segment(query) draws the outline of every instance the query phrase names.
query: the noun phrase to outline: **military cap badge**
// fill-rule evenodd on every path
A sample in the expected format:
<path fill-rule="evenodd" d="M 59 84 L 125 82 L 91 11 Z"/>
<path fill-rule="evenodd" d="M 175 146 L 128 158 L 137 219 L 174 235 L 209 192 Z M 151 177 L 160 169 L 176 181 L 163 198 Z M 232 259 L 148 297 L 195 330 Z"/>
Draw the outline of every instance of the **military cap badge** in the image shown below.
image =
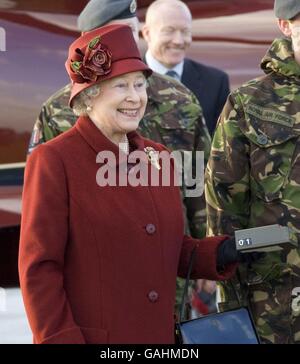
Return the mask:
<path fill-rule="evenodd" d="M 131 4 L 130 5 L 130 11 L 132 14 L 136 12 L 137 6 L 136 0 L 132 0 Z"/>

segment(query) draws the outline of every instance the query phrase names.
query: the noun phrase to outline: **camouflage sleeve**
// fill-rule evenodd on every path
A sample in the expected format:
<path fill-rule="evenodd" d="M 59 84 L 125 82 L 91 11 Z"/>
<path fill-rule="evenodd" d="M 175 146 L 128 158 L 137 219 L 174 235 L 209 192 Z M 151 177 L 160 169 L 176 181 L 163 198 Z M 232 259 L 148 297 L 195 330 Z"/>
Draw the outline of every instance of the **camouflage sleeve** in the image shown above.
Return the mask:
<path fill-rule="evenodd" d="M 227 101 L 219 119 L 217 128 L 213 139 L 211 152 L 208 164 L 206 170 L 206 177 L 205 190 L 207 205 L 207 235 L 228 234 L 232 234 L 234 230 L 247 227 L 248 223 L 250 206 L 249 177 L 249 145 L 247 139 L 240 130 L 238 124 L 238 120 L 244 117 L 243 110 L 239 101 L 239 97 L 234 98 L 231 94 Z"/>
<path fill-rule="evenodd" d="M 186 213 L 188 221 L 190 235 L 196 238 L 202 238 L 206 236 L 206 206 L 205 195 L 204 193 L 199 197 L 186 197 L 184 200 L 184 204 L 186 209 Z M 202 110 L 196 97 L 192 94 L 192 99 L 194 104 L 199 106 L 199 112 L 195 116 L 195 126 L 194 151 L 204 151 L 204 166 L 206 166 L 208 159 L 210 151 L 211 143 L 211 139 L 203 115 Z M 193 161 L 193 168 L 196 168 L 195 159 Z"/>
<path fill-rule="evenodd" d="M 29 155 L 37 146 L 50 140 L 72 127 L 74 124 L 77 118 L 68 104 L 69 99 L 70 97 L 71 87 L 70 83 L 59 90 L 48 99 L 43 105 L 39 115 L 34 125 L 32 135 L 30 141 L 28 151 Z"/>
<path fill-rule="evenodd" d="M 47 103 L 43 104 L 43 105 L 39 115 L 35 122 L 30 140 L 28 151 L 28 155 L 32 153 L 32 152 L 38 145 L 42 144 L 58 135 L 58 131 L 54 129 L 49 127 L 49 120 L 51 116 L 47 107 Z"/>

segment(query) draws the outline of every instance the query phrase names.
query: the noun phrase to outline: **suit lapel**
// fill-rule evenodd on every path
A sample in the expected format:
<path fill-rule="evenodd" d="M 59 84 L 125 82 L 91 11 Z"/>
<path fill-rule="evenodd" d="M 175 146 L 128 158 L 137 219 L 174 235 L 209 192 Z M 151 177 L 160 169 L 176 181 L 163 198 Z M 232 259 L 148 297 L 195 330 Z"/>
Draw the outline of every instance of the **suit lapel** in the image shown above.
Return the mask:
<path fill-rule="evenodd" d="M 199 72 L 199 70 L 195 70 L 193 66 L 189 61 L 190 60 L 185 60 L 184 63 L 183 73 L 182 75 L 181 82 L 188 88 L 197 96 L 199 95 L 199 91 L 203 88 L 203 83 L 201 79 L 201 75 Z"/>

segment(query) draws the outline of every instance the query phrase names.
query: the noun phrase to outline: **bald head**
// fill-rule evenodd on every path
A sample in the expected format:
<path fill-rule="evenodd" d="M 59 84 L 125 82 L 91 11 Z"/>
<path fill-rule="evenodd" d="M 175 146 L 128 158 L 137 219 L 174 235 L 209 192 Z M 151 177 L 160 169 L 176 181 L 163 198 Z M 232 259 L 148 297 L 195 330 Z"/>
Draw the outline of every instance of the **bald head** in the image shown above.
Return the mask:
<path fill-rule="evenodd" d="M 150 52 L 153 57 L 167 68 L 172 68 L 184 60 L 187 49 L 190 45 L 192 39 L 191 36 L 192 18 L 190 10 L 183 1 L 175 0 L 155 0 L 149 7 L 146 14 L 145 24 L 142 30 L 144 38 L 146 41 Z"/>
<path fill-rule="evenodd" d="M 192 16 L 190 11 L 187 5 L 183 2 L 179 0 L 157 0 L 150 4 L 150 5 L 147 10 L 146 15 L 145 21 L 148 25 L 152 22 L 156 20 L 157 20 L 157 16 L 162 16 L 160 15 L 165 14 L 168 16 L 169 12 L 170 14 L 171 9 L 177 9 L 181 11 L 191 22 L 192 20 Z"/>

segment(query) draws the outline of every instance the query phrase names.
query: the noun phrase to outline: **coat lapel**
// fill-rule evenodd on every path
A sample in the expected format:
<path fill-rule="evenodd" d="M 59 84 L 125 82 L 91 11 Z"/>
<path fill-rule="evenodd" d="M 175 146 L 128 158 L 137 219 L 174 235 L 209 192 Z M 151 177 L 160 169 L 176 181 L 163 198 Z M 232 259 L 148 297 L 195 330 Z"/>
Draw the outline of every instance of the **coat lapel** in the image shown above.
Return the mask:
<path fill-rule="evenodd" d="M 110 151 L 115 154 L 116 162 L 119 165 L 122 161 L 122 163 L 127 159 L 127 155 L 120 151 L 117 145 L 112 142 L 105 136 L 103 134 L 95 124 L 91 121 L 89 117 L 85 116 L 78 117 L 75 127 L 79 133 L 82 137 L 87 143 L 95 152 L 97 154 L 104 151 Z M 129 142 L 131 152 L 139 150 L 140 151 L 144 151 L 144 140 L 136 130 L 127 134 Z"/>
<path fill-rule="evenodd" d="M 195 70 L 193 69 L 193 65 L 187 60 L 185 60 L 184 63 L 183 73 L 182 75 L 181 82 L 188 88 L 196 95 L 198 96 L 199 94 L 199 90 L 203 89 L 203 83 L 201 79 L 201 74 L 200 76 L 199 70 Z"/>

